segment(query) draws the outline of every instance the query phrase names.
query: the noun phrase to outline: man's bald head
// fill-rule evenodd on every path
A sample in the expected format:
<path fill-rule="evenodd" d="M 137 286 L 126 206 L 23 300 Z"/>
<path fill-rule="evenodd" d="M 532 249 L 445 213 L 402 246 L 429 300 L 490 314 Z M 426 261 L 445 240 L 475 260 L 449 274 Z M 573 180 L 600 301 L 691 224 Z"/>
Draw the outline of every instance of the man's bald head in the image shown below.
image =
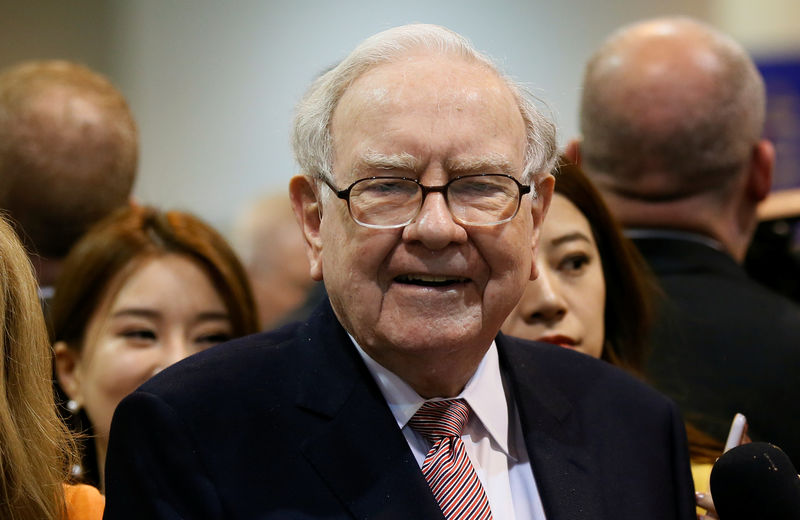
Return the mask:
<path fill-rule="evenodd" d="M 240 215 L 233 230 L 233 243 L 250 277 L 257 304 L 261 326 L 265 329 L 278 325 L 291 313 L 301 306 L 312 289 L 314 282 L 310 275 L 304 240 L 296 221 L 289 197 L 284 193 L 265 196 L 257 200 Z"/>
<path fill-rule="evenodd" d="M 26 244 L 33 252 L 48 258 L 61 258 L 88 227 L 129 200 L 137 166 L 138 152 L 137 130 L 131 113 L 123 97 L 108 80 L 83 66 L 63 61 L 26 62 L 0 72 L 0 208 L 9 214 Z"/>
<path fill-rule="evenodd" d="M 613 34 L 590 59 L 585 73 L 581 112 L 581 159 L 586 169 L 602 189 L 631 199 L 667 201 L 703 194 L 724 198 L 728 187 L 748 165 L 753 149 L 763 131 L 765 96 L 763 80 L 746 52 L 733 40 L 708 26 L 686 18 L 663 18 L 630 25 Z"/>

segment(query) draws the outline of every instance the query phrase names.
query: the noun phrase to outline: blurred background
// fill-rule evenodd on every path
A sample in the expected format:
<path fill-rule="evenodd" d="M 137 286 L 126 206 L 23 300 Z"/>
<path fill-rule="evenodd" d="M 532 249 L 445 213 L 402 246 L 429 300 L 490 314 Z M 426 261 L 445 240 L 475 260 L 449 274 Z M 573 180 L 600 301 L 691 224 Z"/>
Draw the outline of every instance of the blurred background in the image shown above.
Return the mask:
<path fill-rule="evenodd" d="M 264 194 L 286 192 L 287 180 L 297 172 L 287 140 L 294 105 L 315 76 L 339 60 L 362 39 L 387 27 L 412 22 L 440 23 L 467 36 L 480 48 L 501 62 L 506 72 L 530 86 L 548 105 L 559 127 L 561 145 L 577 133 L 577 108 L 582 67 L 593 48 L 613 30 L 626 23 L 655 15 L 684 14 L 704 20 L 733 35 L 755 55 L 769 82 L 771 99 L 769 130 L 779 146 L 778 188 L 800 188 L 800 3 L 793 0 L 676 0 L 668 3 L 658 0 L 547 0 L 441 1 L 411 0 L 400 2 L 341 0 L 335 2 L 296 0 L 289 2 L 246 0 L 223 2 L 212 0 L 0 0 L 0 68 L 25 59 L 63 58 L 81 62 L 107 75 L 128 98 L 140 127 L 142 152 L 135 195 L 142 202 L 192 211 L 227 233 L 243 209 Z"/>

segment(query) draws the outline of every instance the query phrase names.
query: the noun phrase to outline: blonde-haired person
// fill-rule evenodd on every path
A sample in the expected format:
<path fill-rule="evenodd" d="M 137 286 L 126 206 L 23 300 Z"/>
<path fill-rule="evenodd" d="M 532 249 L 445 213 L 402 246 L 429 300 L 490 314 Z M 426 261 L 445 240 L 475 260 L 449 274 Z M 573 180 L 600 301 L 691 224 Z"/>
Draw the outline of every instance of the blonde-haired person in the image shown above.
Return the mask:
<path fill-rule="evenodd" d="M 105 499 L 95 489 L 87 485 L 65 486 L 74 454 L 74 445 L 67 429 L 57 416 L 51 379 L 52 356 L 43 316 L 37 294 L 37 286 L 27 254 L 8 223 L 0 216 L 0 448 L 0 518 L 7 520 L 29 520 L 56 519 L 89 520 L 101 518 Z"/>

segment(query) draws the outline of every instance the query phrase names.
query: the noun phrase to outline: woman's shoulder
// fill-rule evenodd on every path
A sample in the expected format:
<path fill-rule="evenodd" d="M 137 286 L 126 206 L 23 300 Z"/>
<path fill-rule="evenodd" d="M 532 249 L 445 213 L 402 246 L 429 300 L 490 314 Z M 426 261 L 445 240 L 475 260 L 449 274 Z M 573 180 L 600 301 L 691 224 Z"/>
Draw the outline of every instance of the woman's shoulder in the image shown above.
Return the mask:
<path fill-rule="evenodd" d="M 66 520 L 101 520 L 105 504 L 105 498 L 95 487 L 84 484 L 65 484 L 64 489 L 66 505 Z"/>

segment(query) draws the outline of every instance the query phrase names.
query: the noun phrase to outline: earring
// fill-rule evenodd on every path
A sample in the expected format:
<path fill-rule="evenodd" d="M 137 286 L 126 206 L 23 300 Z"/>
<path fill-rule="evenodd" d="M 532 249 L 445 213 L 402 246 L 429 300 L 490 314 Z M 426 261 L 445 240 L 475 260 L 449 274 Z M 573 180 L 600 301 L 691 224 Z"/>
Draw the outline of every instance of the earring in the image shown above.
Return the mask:
<path fill-rule="evenodd" d="M 77 414 L 80 410 L 81 409 L 81 405 L 75 400 L 71 399 L 66 403 L 66 408 L 73 414 Z"/>

